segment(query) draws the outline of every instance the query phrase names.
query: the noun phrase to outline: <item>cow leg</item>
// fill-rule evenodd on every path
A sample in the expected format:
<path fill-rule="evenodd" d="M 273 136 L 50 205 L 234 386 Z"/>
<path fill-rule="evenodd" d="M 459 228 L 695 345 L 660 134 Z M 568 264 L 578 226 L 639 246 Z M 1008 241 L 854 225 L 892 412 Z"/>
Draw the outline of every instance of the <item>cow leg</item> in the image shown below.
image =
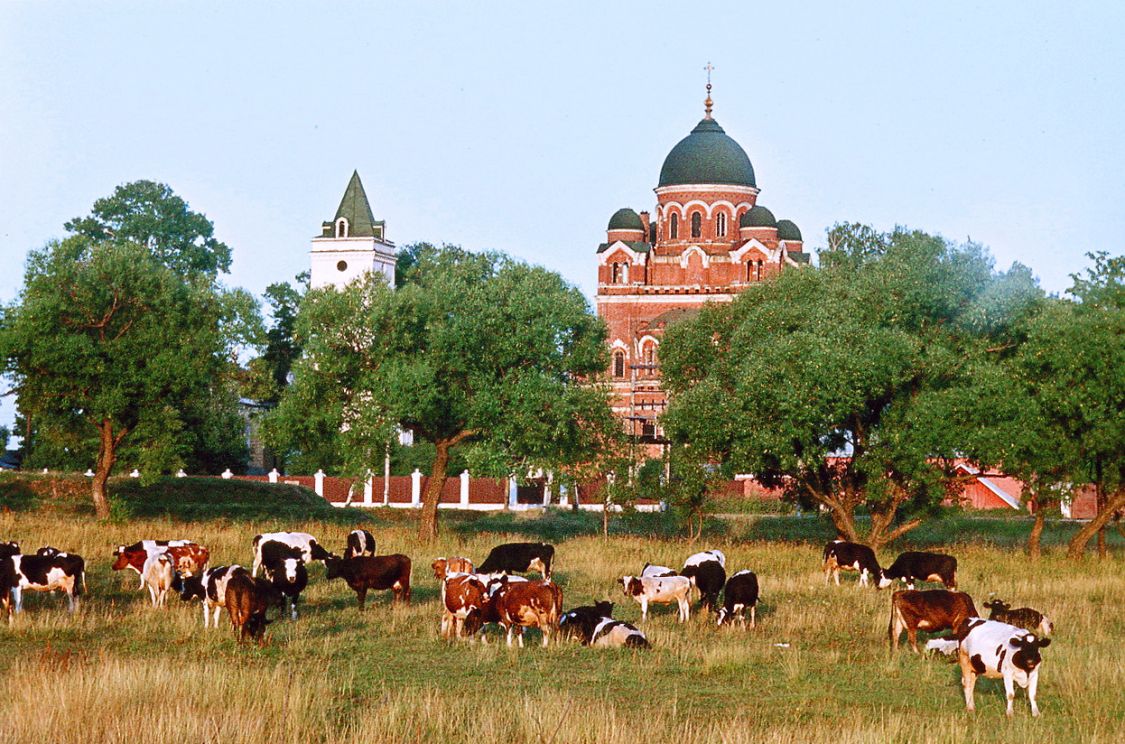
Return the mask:
<path fill-rule="evenodd" d="M 549 644 L 549 640 L 550 636 L 548 627 L 542 626 L 540 628 L 542 635 L 542 647 L 546 648 Z"/>
<path fill-rule="evenodd" d="M 512 641 L 513 637 L 514 626 L 509 626 L 507 629 L 507 645 L 509 648 L 513 645 Z"/>
<path fill-rule="evenodd" d="M 299 595 L 291 597 L 291 617 L 294 621 L 298 620 L 299 615 L 298 610 L 298 605 Z"/>
<path fill-rule="evenodd" d="M 646 597 L 642 596 L 641 601 L 641 607 L 642 615 L 641 622 L 644 623 L 647 618 L 647 612 L 648 602 Z"/>
<path fill-rule="evenodd" d="M 209 607 L 206 599 L 201 601 L 202 613 L 203 611 L 204 629 L 209 628 L 210 624 L 210 620 L 211 608 Z"/>
<path fill-rule="evenodd" d="M 15 605 L 15 612 L 18 613 L 22 612 L 22 587 L 18 586 L 13 587 L 11 591 L 11 597 Z"/>
<path fill-rule="evenodd" d="M 756 606 L 751 606 L 750 611 L 751 620 L 750 621 L 750 629 L 756 629 Z M 745 620 L 743 619 L 743 620 L 745 624 Z"/>
<path fill-rule="evenodd" d="M 916 654 L 920 653 L 917 644 L 917 628 L 911 626 L 907 626 L 908 639 L 913 650 Z"/>
<path fill-rule="evenodd" d="M 516 626 L 516 634 L 518 642 L 518 645 L 520 649 L 524 648 L 524 643 L 523 626 Z"/>
<path fill-rule="evenodd" d="M 971 712 L 975 711 L 974 696 L 974 690 L 976 679 L 976 673 L 972 670 L 970 660 L 967 654 L 962 650 L 959 654 L 959 660 L 962 671 L 962 684 L 966 705 L 966 709 Z"/>
<path fill-rule="evenodd" d="M 1037 705 L 1037 693 L 1038 671 L 1038 666 L 1029 675 L 1027 691 L 1033 718 L 1039 716 L 1039 709 Z"/>
<path fill-rule="evenodd" d="M 359 607 L 360 611 L 364 610 L 365 604 L 365 600 L 367 592 L 367 588 L 362 588 L 357 590 L 357 595 Z"/>
<path fill-rule="evenodd" d="M 831 569 L 832 576 L 834 580 L 836 586 L 840 586 L 840 571 L 838 567 Z"/>
<path fill-rule="evenodd" d="M 1009 719 L 1013 717 L 1013 704 L 1015 695 L 1014 684 L 1014 677 L 1010 672 L 1003 675 L 1003 681 L 1005 690 L 1006 702 L 1006 715 Z"/>

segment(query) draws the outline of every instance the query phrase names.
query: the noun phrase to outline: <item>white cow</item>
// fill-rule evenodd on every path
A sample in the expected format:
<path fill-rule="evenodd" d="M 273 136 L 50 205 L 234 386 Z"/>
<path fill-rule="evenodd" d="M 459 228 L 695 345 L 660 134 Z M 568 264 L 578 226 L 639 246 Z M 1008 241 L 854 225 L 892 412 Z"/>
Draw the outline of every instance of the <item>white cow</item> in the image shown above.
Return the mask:
<path fill-rule="evenodd" d="M 164 607 L 167 593 L 171 589 L 175 576 L 175 572 L 172 557 L 165 553 L 159 553 L 146 559 L 141 574 L 142 579 L 149 592 L 154 607 Z"/>
<path fill-rule="evenodd" d="M 1013 716 L 1014 684 L 1027 689 L 1033 717 L 1039 715 L 1036 697 L 1039 668 L 1042 660 L 1039 651 L 1050 644 L 1050 638 L 1041 639 L 1024 629 L 996 621 L 974 618 L 968 621 L 968 632 L 960 642 L 958 655 L 962 673 L 962 681 L 967 710 L 975 711 L 973 692 L 977 677 L 982 675 L 991 678 L 1003 678 L 1007 703 L 1006 712 L 1007 717 Z"/>
<path fill-rule="evenodd" d="M 721 550 L 713 549 L 696 553 L 688 557 L 684 563 L 684 567 L 694 566 L 705 562 L 716 561 L 725 569 L 726 560 L 725 555 Z"/>
<path fill-rule="evenodd" d="M 624 576 L 619 580 L 623 587 L 624 594 L 641 604 L 642 622 L 646 621 L 648 604 L 678 604 L 680 622 L 687 622 L 690 614 L 690 595 L 693 582 L 685 576 L 646 577 Z"/>

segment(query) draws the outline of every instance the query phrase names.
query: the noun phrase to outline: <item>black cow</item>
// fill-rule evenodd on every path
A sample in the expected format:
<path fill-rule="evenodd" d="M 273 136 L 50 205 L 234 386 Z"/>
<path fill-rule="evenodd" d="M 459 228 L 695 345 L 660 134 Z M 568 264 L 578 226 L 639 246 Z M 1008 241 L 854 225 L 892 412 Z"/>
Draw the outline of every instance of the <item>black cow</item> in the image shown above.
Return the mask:
<path fill-rule="evenodd" d="M 874 576 L 877 581 L 876 586 L 880 589 L 889 587 L 892 582 L 880 567 L 874 552 L 869 546 L 840 540 L 827 543 L 823 553 L 824 561 L 825 582 L 829 583 L 830 577 L 834 578 L 836 586 L 840 585 L 839 574 L 840 570 L 854 570 L 860 573 L 860 585 L 864 586 L 868 585 L 869 576 Z"/>
<path fill-rule="evenodd" d="M 303 553 L 300 549 L 277 542 L 270 541 L 261 545 L 262 565 L 265 577 L 284 598 L 291 619 L 298 620 L 298 602 L 300 594 L 306 587 L 308 582 L 308 573 L 302 558 Z"/>
<path fill-rule="evenodd" d="M 757 577 L 752 571 L 744 570 L 735 573 L 727 580 L 724 590 L 723 605 L 719 611 L 717 624 L 721 626 L 726 622 L 732 622 L 737 615 L 743 626 L 746 624 L 744 612 L 746 608 L 750 608 L 750 628 L 756 627 L 756 605 L 759 599 L 759 586 Z"/>
<path fill-rule="evenodd" d="M 695 554 L 689 558 L 679 574 L 692 580 L 693 584 L 700 592 L 700 604 L 701 608 L 713 610 L 723 589 L 726 582 L 726 575 L 724 567 L 718 559 L 709 557 L 709 553 Z"/>
<path fill-rule="evenodd" d="M 376 545 L 375 538 L 368 530 L 357 529 L 350 532 L 347 538 L 346 547 L 344 553 L 344 558 L 351 558 L 359 556 L 374 556 L 376 553 Z"/>
<path fill-rule="evenodd" d="M 540 572 L 544 579 L 551 576 L 551 564 L 555 551 L 554 546 L 546 543 L 509 543 L 494 547 L 481 565 L 477 568 L 477 572 L 482 574 L 499 573 L 521 573 L 533 570 Z"/>
<path fill-rule="evenodd" d="M 589 645 L 593 637 L 594 632 L 598 625 L 606 618 L 612 618 L 614 603 L 607 601 L 597 601 L 594 605 L 576 607 L 564 613 L 560 618 L 559 627 L 564 637 L 576 639 L 583 645 Z"/>
<path fill-rule="evenodd" d="M 360 610 L 364 609 L 366 593 L 370 590 L 392 590 L 394 595 L 393 604 L 398 604 L 400 600 L 409 605 L 411 593 L 411 582 L 412 564 L 410 558 L 401 554 L 370 557 L 363 556 L 347 559 L 331 557 L 325 560 L 326 574 L 327 579 L 343 578 L 349 586 L 356 592 Z"/>
<path fill-rule="evenodd" d="M 920 581 L 941 582 L 948 589 L 956 589 L 956 579 L 957 561 L 955 557 L 943 554 L 927 552 L 904 552 L 898 556 L 892 565 L 883 572 L 888 579 L 902 579 L 912 591 L 915 583 Z"/>

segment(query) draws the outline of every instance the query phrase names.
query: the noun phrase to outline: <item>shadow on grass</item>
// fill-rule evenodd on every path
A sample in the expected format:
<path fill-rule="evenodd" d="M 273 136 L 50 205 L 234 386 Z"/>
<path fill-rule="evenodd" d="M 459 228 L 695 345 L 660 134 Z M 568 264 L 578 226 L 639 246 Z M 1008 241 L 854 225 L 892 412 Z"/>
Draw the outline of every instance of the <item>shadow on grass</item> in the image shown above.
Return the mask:
<path fill-rule="evenodd" d="M 28 483 L 19 480 L 5 478 L 0 483 L 0 511 L 12 511 L 17 512 L 35 510 L 40 502 L 38 496 Z"/>

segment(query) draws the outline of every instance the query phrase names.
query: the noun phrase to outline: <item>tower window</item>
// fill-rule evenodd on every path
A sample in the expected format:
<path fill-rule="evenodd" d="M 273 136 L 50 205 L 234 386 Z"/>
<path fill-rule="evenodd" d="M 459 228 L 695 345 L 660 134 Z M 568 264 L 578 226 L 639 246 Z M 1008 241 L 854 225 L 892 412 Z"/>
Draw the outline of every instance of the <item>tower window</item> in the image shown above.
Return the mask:
<path fill-rule="evenodd" d="M 678 214 L 673 213 L 670 219 L 670 223 L 669 238 L 674 240 L 678 238 Z"/>
<path fill-rule="evenodd" d="M 613 376 L 616 378 L 623 378 L 625 374 L 625 356 L 623 351 L 616 351 L 613 355 Z"/>
<path fill-rule="evenodd" d="M 716 233 L 718 237 L 725 237 L 727 232 L 727 214 L 720 212 L 716 219 Z"/>
<path fill-rule="evenodd" d="M 655 343 L 649 342 L 645 344 L 643 351 L 643 360 L 645 365 L 654 365 L 655 361 Z"/>
<path fill-rule="evenodd" d="M 691 238 L 699 238 L 701 235 L 701 225 L 702 217 L 700 212 L 694 212 L 691 217 Z"/>
<path fill-rule="evenodd" d="M 336 223 L 336 238 L 348 238 L 349 226 L 346 218 L 341 217 Z"/>
<path fill-rule="evenodd" d="M 343 272 L 347 270 L 348 266 L 347 262 L 341 259 L 336 265 L 337 271 Z"/>
<path fill-rule="evenodd" d="M 621 266 L 621 282 L 628 285 L 629 279 L 629 264 L 623 263 Z"/>

